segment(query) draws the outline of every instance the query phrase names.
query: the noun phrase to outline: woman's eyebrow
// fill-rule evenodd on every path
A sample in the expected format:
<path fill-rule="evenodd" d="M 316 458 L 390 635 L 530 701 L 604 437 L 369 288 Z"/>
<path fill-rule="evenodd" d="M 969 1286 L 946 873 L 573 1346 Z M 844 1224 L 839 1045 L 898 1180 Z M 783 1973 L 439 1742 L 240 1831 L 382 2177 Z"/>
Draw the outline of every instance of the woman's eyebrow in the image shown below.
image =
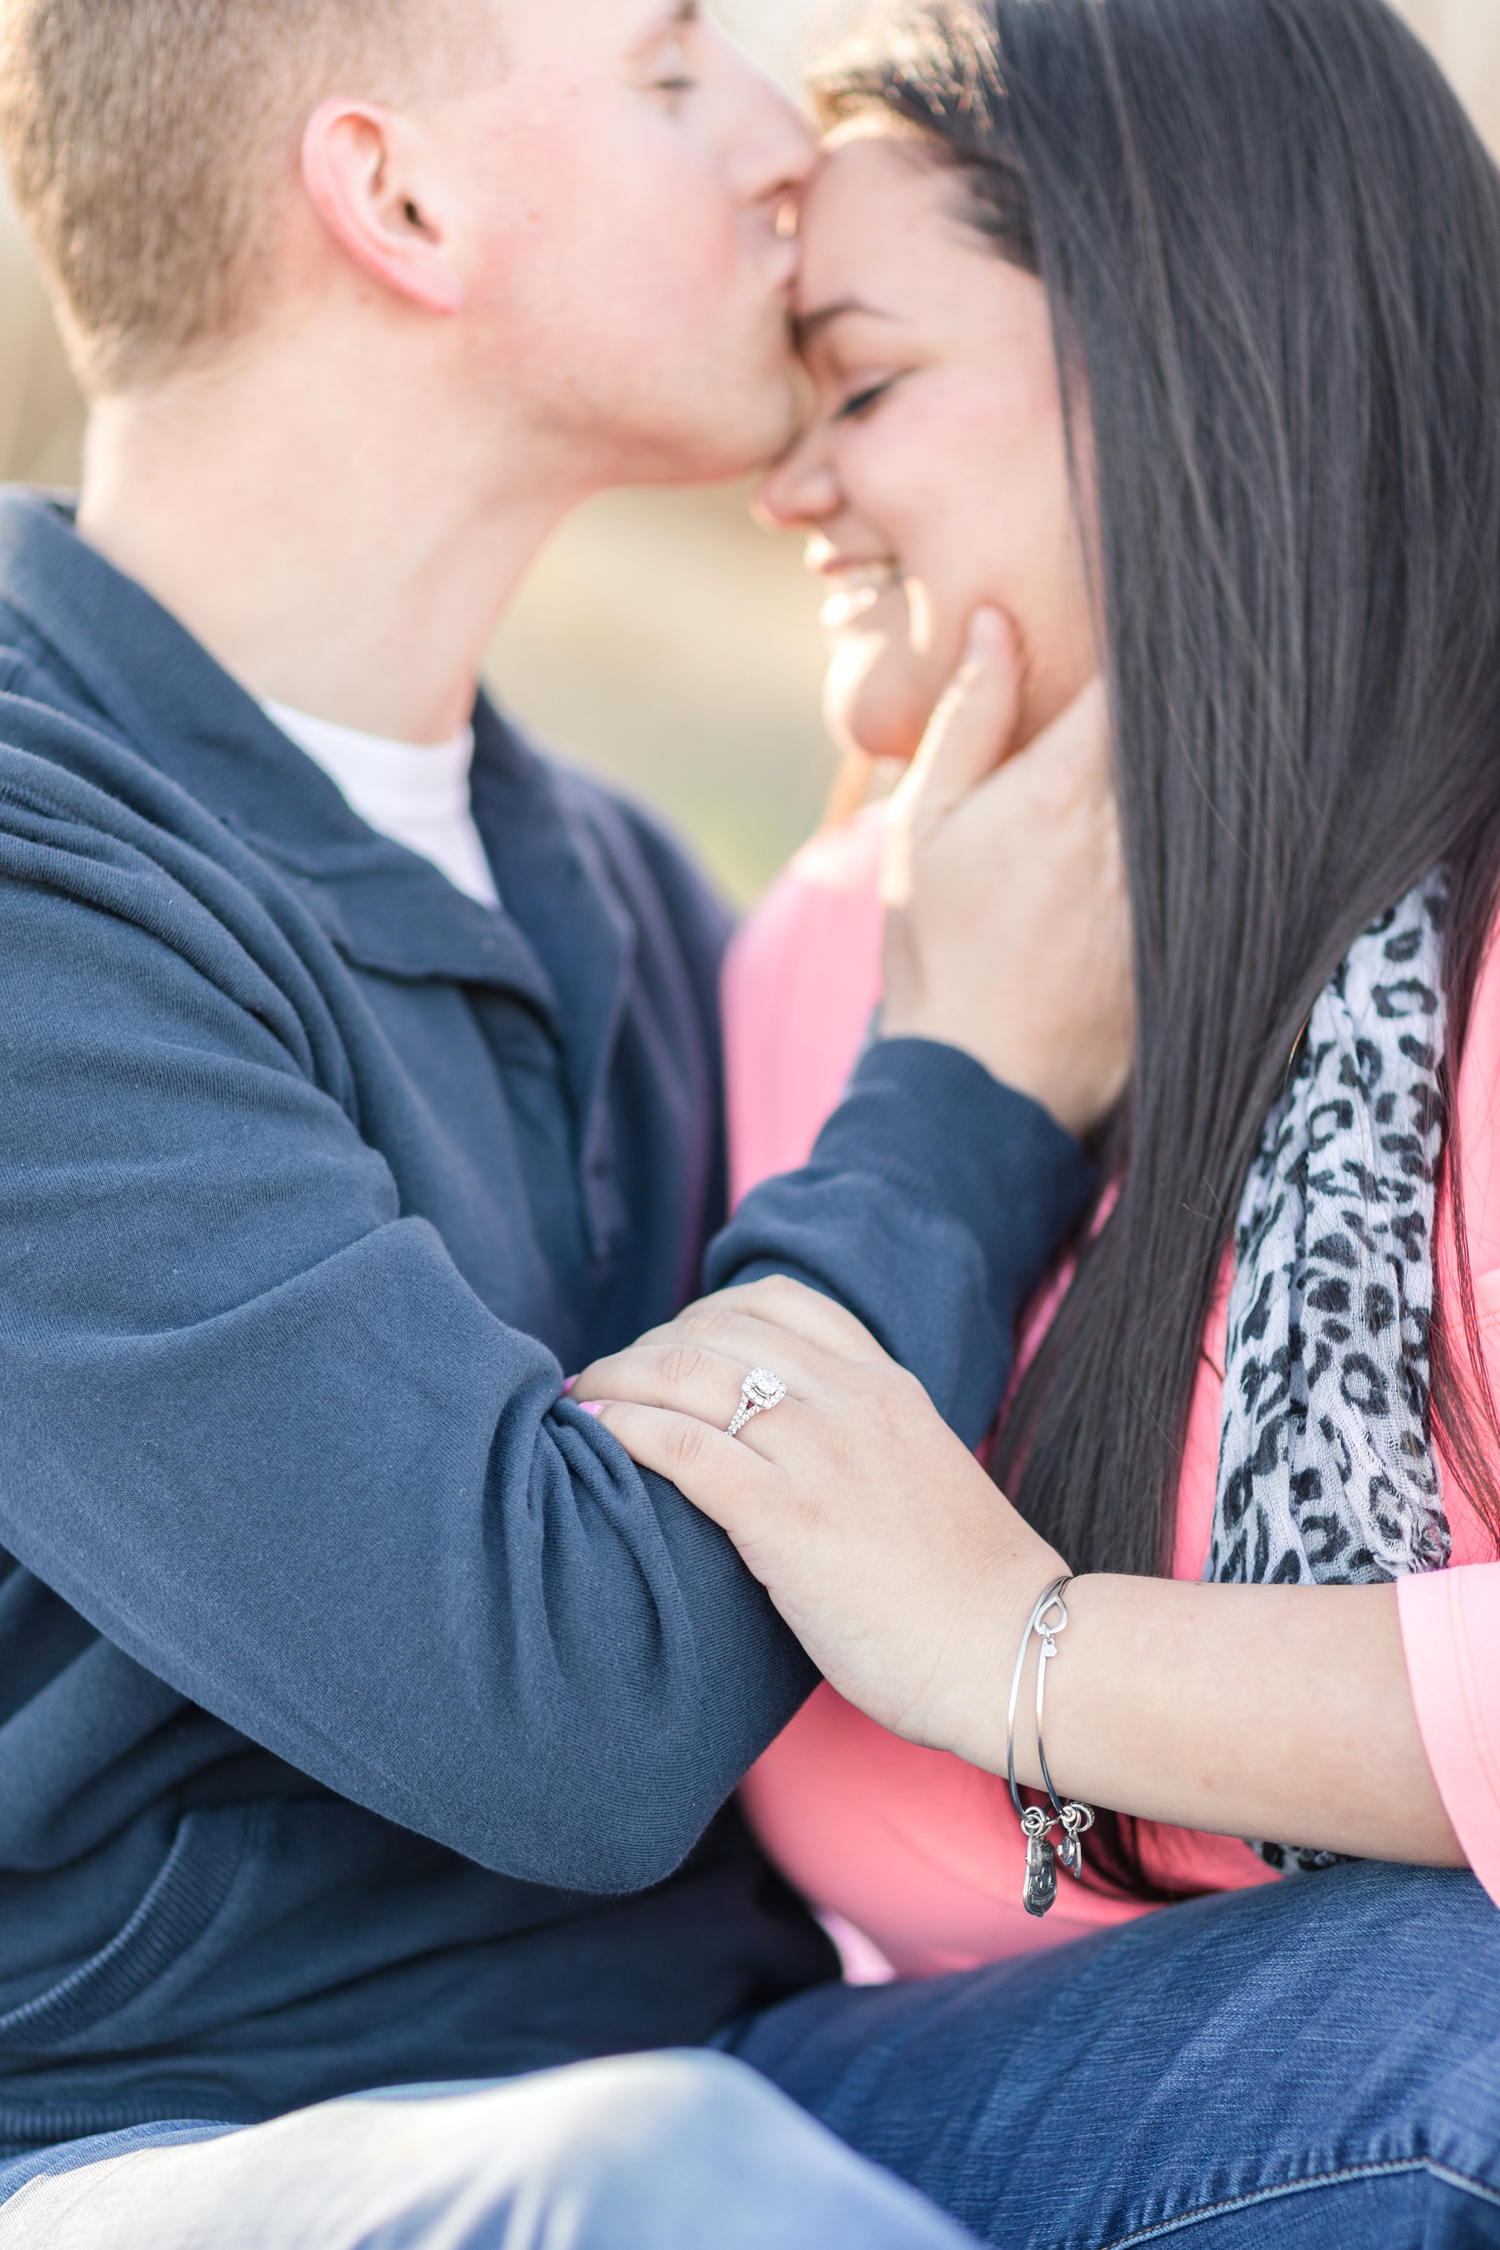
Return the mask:
<path fill-rule="evenodd" d="M 797 350 L 804 352 L 832 325 L 844 317 L 857 316 L 894 322 L 898 316 L 881 310 L 856 297 L 849 297 L 835 302 L 814 312 L 796 317 L 792 326 Z"/>

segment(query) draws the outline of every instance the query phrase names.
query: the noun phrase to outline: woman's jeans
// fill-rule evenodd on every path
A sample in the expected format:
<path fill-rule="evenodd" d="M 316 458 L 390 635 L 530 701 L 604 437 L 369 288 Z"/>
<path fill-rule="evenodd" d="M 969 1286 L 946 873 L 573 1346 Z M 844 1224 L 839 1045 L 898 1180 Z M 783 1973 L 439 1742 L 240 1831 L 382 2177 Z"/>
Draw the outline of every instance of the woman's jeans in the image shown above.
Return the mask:
<path fill-rule="evenodd" d="M 152 2128 L 1 2167 L 0 2250 L 472 2250 L 961 2250 L 964 2237 L 933 2205 L 1003 2250 L 1091 2250 L 1176 2239 L 1188 2250 L 1448 2250 L 1500 2243 L 1500 1914 L 1470 1876 L 1357 1866 L 1175 1910 L 1050 1954 L 933 1984 L 816 1991 L 735 2028 L 713 2053 L 586 2066 L 492 2088 L 363 2097 L 246 2132 L 206 2127 Z"/>
<path fill-rule="evenodd" d="M 1174 2240 L 1185 2250 L 1445 2250 L 1500 2243 L 1500 1912 L 1470 1875 L 1358 1864 L 1172 1910 L 1025 1962 L 920 1986 L 814 1992 L 750 2024 L 729 2044 L 858 2150 L 935 2198 L 984 2240 L 1011 2250 L 1080 2250 Z"/>

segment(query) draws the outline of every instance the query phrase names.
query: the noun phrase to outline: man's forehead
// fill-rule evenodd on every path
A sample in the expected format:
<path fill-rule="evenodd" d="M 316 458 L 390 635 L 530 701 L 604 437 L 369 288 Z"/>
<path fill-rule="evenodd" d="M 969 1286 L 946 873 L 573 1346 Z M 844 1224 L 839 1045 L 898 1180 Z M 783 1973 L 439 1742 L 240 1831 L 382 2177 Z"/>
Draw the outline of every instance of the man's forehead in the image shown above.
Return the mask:
<path fill-rule="evenodd" d="M 633 45 L 648 48 L 669 36 L 672 31 L 698 22 L 700 14 L 698 0 L 618 0 L 628 26 L 626 36 Z"/>

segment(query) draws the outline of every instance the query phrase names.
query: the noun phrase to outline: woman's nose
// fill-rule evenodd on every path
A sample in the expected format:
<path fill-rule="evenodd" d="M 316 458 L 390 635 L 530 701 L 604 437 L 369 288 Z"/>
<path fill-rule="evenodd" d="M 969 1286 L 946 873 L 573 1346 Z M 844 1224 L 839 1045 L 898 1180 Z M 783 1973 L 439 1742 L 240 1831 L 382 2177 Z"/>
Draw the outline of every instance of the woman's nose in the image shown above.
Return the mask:
<path fill-rule="evenodd" d="M 838 481 L 818 441 L 818 433 L 810 432 L 794 445 L 790 452 L 767 473 L 756 498 L 755 515 L 766 528 L 779 531 L 792 531 L 820 524 L 839 511 L 842 499 Z"/>

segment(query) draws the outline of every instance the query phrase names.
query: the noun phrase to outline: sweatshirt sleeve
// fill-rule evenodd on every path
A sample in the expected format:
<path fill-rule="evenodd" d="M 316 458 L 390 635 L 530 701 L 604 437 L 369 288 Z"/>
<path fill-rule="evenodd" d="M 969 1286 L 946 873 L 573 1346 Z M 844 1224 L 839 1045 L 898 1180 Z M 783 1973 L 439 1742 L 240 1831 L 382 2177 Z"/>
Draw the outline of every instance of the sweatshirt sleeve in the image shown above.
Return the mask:
<path fill-rule="evenodd" d="M 860 1062 L 845 1100 L 822 1131 L 807 1168 L 754 1189 L 709 1253 L 708 1284 L 719 1289 L 781 1272 L 839 1300 L 869 1327 L 885 1349 L 921 1380 L 937 1408 L 969 1445 L 978 1445 L 992 1426 L 1011 1371 L 1017 1317 L 1098 1184 L 1081 1146 L 1034 1101 L 996 1082 L 976 1060 L 946 1045 L 906 1039 L 875 1044 Z"/>
<path fill-rule="evenodd" d="M 191 846 L 40 760 L 0 757 L 0 1545 L 144 1673 L 329 1790 L 492 1871 L 559 1889 L 616 1895 L 665 1880 L 816 1682 L 813 1668 L 720 1532 L 566 1400 L 556 1358 L 480 1299 L 429 1222 L 406 1211 L 385 1155 L 405 1127 L 394 1092 L 378 1116 L 349 1058 L 381 1034 L 293 898 L 220 845 Z"/>
<path fill-rule="evenodd" d="M 1500 1563 L 1486 1563 L 1409 1577 L 1398 1582 L 1398 1602 L 1407 1665 L 1422 1738 L 1443 1802 L 1473 1870 L 1496 1903 L 1500 1905 Z"/>
<path fill-rule="evenodd" d="M 382 1148 L 400 1139 L 403 1113 L 369 1116 L 351 1056 L 380 1035 L 292 898 L 206 833 L 200 849 L 48 764 L 7 752 L 0 780 L 0 1546 L 143 1672 L 333 1792 L 492 1870 L 554 1888 L 611 1895 L 664 1880 L 815 1684 L 815 1671 L 721 1532 L 565 1399 L 555 1357 L 476 1294 L 430 1223 L 406 1211 Z M 1082 1154 L 965 1058 L 918 1044 L 872 1057 L 806 1176 L 773 1187 L 740 1235 L 739 1265 L 803 1273 L 872 1321 L 944 1402 L 979 1422 L 998 1393 L 1009 1312 L 1081 1178 Z M 1044 1186 L 1021 1191 L 1034 1158 Z"/>

